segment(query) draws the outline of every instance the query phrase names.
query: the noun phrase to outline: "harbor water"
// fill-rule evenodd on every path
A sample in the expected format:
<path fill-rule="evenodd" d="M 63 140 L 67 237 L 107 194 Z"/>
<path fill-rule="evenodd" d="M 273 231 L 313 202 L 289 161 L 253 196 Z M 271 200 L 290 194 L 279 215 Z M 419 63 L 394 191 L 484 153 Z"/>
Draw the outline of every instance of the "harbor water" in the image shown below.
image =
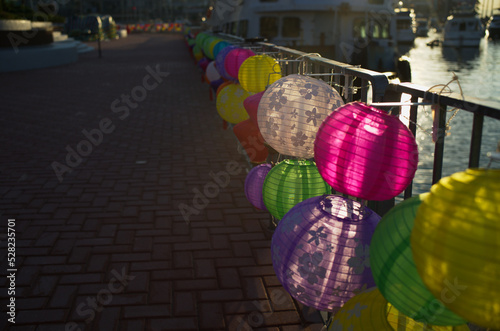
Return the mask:
<path fill-rule="evenodd" d="M 479 48 L 446 48 L 439 46 L 431 47 L 426 44 L 440 36 L 436 34 L 429 34 L 429 37 L 417 37 L 412 48 L 406 50 L 411 62 L 412 76 L 412 82 L 427 88 L 438 85 L 433 91 L 439 91 L 454 78 L 453 73 L 458 77 L 458 85 L 456 81 L 449 84 L 449 88 L 456 93 L 460 93 L 460 86 L 465 96 L 477 98 L 496 102 L 500 109 L 500 42 L 495 42 L 484 37 Z M 456 113 L 449 107 L 447 116 L 449 125 L 445 142 L 443 177 L 467 169 L 470 147 L 473 118 L 472 113 L 462 110 Z M 413 195 L 426 192 L 431 188 L 434 149 L 434 143 L 432 137 L 432 112 L 430 106 L 423 106 L 418 109 L 418 125 L 416 138 L 419 146 L 419 166 L 414 180 Z M 489 165 L 490 159 L 486 154 L 496 151 L 500 140 L 500 120 L 496 120 L 485 117 L 483 131 L 481 151 L 480 167 L 485 167 Z M 500 168 L 500 162 L 491 162 L 490 168 Z M 441 94 L 446 95 L 446 89 Z"/>

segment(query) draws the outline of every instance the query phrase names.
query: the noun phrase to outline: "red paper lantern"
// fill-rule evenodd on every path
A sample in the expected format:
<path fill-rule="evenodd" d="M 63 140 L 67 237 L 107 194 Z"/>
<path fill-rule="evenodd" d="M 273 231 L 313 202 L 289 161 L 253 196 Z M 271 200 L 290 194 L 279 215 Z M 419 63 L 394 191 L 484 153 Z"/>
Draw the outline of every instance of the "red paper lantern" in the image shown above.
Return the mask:
<path fill-rule="evenodd" d="M 253 123 L 250 119 L 248 119 L 237 124 L 233 127 L 233 131 L 243 147 L 251 162 L 258 163 L 265 162 L 268 156 L 268 149 L 264 145 L 264 140 L 260 133 L 259 129 Z"/>
<path fill-rule="evenodd" d="M 413 135 L 409 130 L 398 118 L 378 109 L 359 102 L 354 102 L 338 108 L 328 116 L 321 124 L 314 143 L 314 155 L 317 166 L 322 176 L 336 191 L 363 199 L 380 201 L 392 198 L 401 193 L 411 182 L 417 169 L 418 159 L 418 149 Z"/>

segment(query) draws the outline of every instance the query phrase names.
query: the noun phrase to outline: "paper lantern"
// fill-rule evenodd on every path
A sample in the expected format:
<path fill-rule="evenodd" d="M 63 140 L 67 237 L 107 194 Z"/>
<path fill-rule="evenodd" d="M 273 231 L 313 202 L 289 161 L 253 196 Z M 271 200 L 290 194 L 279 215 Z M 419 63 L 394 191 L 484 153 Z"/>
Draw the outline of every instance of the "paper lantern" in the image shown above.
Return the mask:
<path fill-rule="evenodd" d="M 402 313 L 417 321 L 431 324 L 448 326 L 464 324 L 466 321 L 447 309 L 444 304 L 431 294 L 424 284 L 418 273 L 413 259 L 410 241 L 410 237 L 418 207 L 428 194 L 426 193 L 401 202 L 384 215 L 377 227 L 373 236 L 370 248 L 371 267 L 375 282 L 380 291 L 389 302 Z"/>
<path fill-rule="evenodd" d="M 245 99 L 243 104 L 250 118 L 256 127 L 258 128 L 258 122 L 257 117 L 258 107 L 261 99 L 264 93 L 264 91 L 263 91 L 250 96 Z"/>
<path fill-rule="evenodd" d="M 205 39 L 209 37 L 209 35 L 203 32 L 202 32 L 198 34 L 195 39 L 196 45 L 197 45 L 201 48 L 203 47 L 203 43 Z"/>
<path fill-rule="evenodd" d="M 407 127 L 395 116 L 390 115 L 383 111 L 359 102 L 354 102 L 339 108 L 325 119 L 319 128 L 314 145 L 314 155 L 319 170 L 323 177 L 336 191 L 356 197 L 368 200 L 386 200 L 394 197 L 401 193 L 412 181 L 418 164 L 418 149 L 414 137 Z"/>
<path fill-rule="evenodd" d="M 281 78 L 281 69 L 278 62 L 268 55 L 257 55 L 247 58 L 241 65 L 238 72 L 238 79 L 242 87 L 247 91 L 256 93 L 264 91 L 266 88 L 277 80 Z"/>
<path fill-rule="evenodd" d="M 210 48 L 212 44 L 213 46 L 213 42 L 217 40 L 217 38 L 213 36 L 208 36 L 208 37 L 204 39 L 202 45 L 202 49 L 206 57 L 210 59 L 211 60 L 213 60 L 212 55 L 214 54 L 210 54 Z"/>
<path fill-rule="evenodd" d="M 359 330 L 368 331 L 460 331 L 469 331 L 468 325 L 452 326 L 437 326 L 418 322 L 404 315 L 387 302 L 378 289 L 374 287 L 362 292 L 351 299 L 336 313 L 334 318 L 328 326 L 328 331 L 342 331 L 351 330 L 355 331 Z"/>
<path fill-rule="evenodd" d="M 444 178 L 431 187 L 430 195 L 423 201 L 417 212 L 411 238 L 412 249 L 416 267 L 425 285 L 436 297 L 440 298 L 449 309 L 470 322 L 490 329 L 500 329 L 500 169 L 469 169 Z"/>
<path fill-rule="evenodd" d="M 249 49 L 237 48 L 230 51 L 225 58 L 224 63 L 225 72 L 234 79 L 238 79 L 239 68 L 246 59 L 250 57 L 255 55 L 255 53 Z"/>
<path fill-rule="evenodd" d="M 308 198 L 331 193 L 331 189 L 321 177 L 313 161 L 294 160 L 286 159 L 275 166 L 268 175 L 264 184 L 263 189 L 264 202 L 269 212 L 279 220 L 294 206 L 298 203 Z"/>
<path fill-rule="evenodd" d="M 215 60 L 217 69 L 221 75 L 223 77 L 228 80 L 235 81 L 236 79 L 227 74 L 226 70 L 225 69 L 225 60 L 228 53 L 235 49 L 239 48 L 231 45 L 226 47 L 219 51 L 217 55 Z"/>
<path fill-rule="evenodd" d="M 254 163 L 260 163 L 265 162 L 268 156 L 268 150 L 264 144 L 264 140 L 260 133 L 260 132 L 250 119 L 248 119 L 237 124 L 233 127 L 233 131 L 235 134 L 241 145 L 244 149 L 250 161 Z"/>
<path fill-rule="evenodd" d="M 220 41 L 214 46 L 213 51 L 214 58 L 217 58 L 219 52 L 226 47 L 231 45 L 229 42 L 225 41 Z"/>
<path fill-rule="evenodd" d="M 217 38 L 213 38 L 208 44 L 206 49 L 207 57 L 212 60 L 216 59 L 215 58 L 214 51 L 215 46 L 219 43 L 223 41 L 222 40 Z"/>
<path fill-rule="evenodd" d="M 215 62 L 214 61 L 210 61 L 206 68 L 206 75 L 209 82 L 212 82 L 217 80 L 221 78 L 221 77 L 215 66 Z"/>
<path fill-rule="evenodd" d="M 299 203 L 288 212 L 279 223 L 272 237 L 271 250 L 273 265 L 276 275 L 286 291 L 290 293 L 296 300 L 307 306 L 323 311 L 335 312 L 357 293 L 375 285 L 370 269 L 369 250 L 370 241 L 380 216 L 360 203 L 350 199 L 334 195 L 323 195 L 316 197 L 310 198 Z M 272 174 L 272 169 L 265 180 Z"/>
<path fill-rule="evenodd" d="M 258 113 L 258 125 L 264 138 L 268 144 L 281 154 L 304 158 L 312 158 L 314 154 L 314 141 L 317 132 L 323 120 L 335 109 L 344 104 L 339 94 L 331 86 L 320 80 L 306 76 L 298 75 L 290 75 L 276 81 L 267 88 L 259 104 Z"/>
<path fill-rule="evenodd" d="M 207 68 L 209 63 L 210 63 L 210 60 L 207 58 L 206 57 L 202 58 L 198 63 L 198 65 L 203 71 L 204 72 L 205 72 Z"/>
<path fill-rule="evenodd" d="M 263 210 L 267 210 L 263 200 L 263 196 L 262 191 L 265 178 L 272 167 L 271 164 L 261 164 L 252 168 L 248 174 L 245 180 L 245 194 L 248 200 L 255 208 Z"/>
<path fill-rule="evenodd" d="M 250 93 L 242 89 L 239 84 L 230 84 L 222 89 L 217 97 L 216 102 L 216 107 L 219 114 L 224 120 L 230 123 L 235 124 L 245 120 L 249 118 L 247 113 L 243 106 L 243 102 L 250 94 Z"/>
<path fill-rule="evenodd" d="M 216 96 L 218 96 L 221 90 L 225 87 L 229 85 L 234 84 L 234 83 L 230 81 L 226 81 L 224 82 L 220 85 L 219 86 L 216 91 Z"/>
<path fill-rule="evenodd" d="M 210 85 L 213 91 L 217 91 L 222 84 L 224 84 L 224 81 L 221 77 L 220 79 L 210 82 Z"/>
<path fill-rule="evenodd" d="M 193 48 L 193 55 L 197 63 L 204 57 L 203 53 L 200 46 L 199 45 L 195 45 Z"/>

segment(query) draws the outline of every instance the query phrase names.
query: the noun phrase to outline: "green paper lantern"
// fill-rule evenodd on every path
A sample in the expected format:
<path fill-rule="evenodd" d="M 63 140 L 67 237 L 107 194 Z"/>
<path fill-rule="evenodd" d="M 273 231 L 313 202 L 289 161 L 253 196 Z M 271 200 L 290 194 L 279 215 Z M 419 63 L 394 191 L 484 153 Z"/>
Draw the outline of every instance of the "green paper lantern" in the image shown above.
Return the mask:
<path fill-rule="evenodd" d="M 425 193 L 401 202 L 385 214 L 375 230 L 370 247 L 370 254 L 372 273 L 376 284 L 383 296 L 399 311 L 417 321 L 437 325 L 447 326 L 464 324 L 465 320 L 453 313 L 427 289 L 419 275 L 414 262 L 410 242 L 411 235 L 417 210 L 421 203 L 429 194 Z"/>
<path fill-rule="evenodd" d="M 331 188 L 322 178 L 314 162 L 306 160 L 293 160 L 287 159 L 274 166 L 266 177 L 263 187 L 263 197 L 264 203 L 269 212 L 276 218 L 280 220 L 290 209 L 298 203 L 306 199 L 326 194 L 331 194 Z"/>

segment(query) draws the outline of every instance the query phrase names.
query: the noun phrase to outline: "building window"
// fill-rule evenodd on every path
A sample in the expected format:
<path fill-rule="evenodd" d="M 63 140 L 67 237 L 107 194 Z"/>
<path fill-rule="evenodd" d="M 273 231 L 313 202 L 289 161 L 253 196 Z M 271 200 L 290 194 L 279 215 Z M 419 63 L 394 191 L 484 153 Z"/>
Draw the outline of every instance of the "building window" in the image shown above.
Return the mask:
<path fill-rule="evenodd" d="M 238 35 L 244 38 L 247 38 L 248 36 L 248 20 L 243 20 L 239 22 L 239 28 Z"/>
<path fill-rule="evenodd" d="M 237 35 L 237 32 L 238 26 L 237 22 L 231 22 L 230 25 L 230 34 L 233 35 Z"/>
<path fill-rule="evenodd" d="M 261 17 L 260 20 L 260 35 L 265 38 L 269 38 L 268 39 L 276 37 L 278 34 L 278 18 L 276 17 Z"/>
<path fill-rule="evenodd" d="M 354 20 L 353 32 L 355 32 L 353 34 L 355 38 L 361 38 L 363 39 L 367 37 L 366 30 L 366 25 L 365 20 L 361 18 L 358 18 Z"/>
<path fill-rule="evenodd" d="M 300 18 L 296 17 L 284 17 L 283 20 L 282 33 L 282 37 L 287 37 L 292 38 L 301 36 L 300 35 L 301 26 L 301 22 Z"/>

